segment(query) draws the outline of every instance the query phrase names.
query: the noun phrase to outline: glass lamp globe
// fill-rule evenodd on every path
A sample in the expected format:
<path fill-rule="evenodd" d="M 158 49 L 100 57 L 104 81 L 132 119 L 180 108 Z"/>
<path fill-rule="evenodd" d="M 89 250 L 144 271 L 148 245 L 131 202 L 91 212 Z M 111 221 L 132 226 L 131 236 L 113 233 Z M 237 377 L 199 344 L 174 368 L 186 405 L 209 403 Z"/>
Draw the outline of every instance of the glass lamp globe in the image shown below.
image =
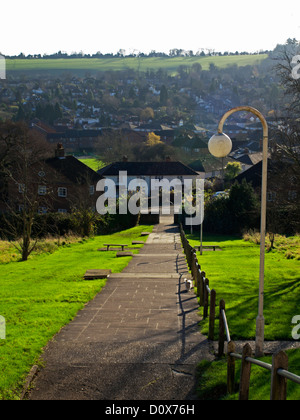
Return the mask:
<path fill-rule="evenodd" d="M 211 137 L 208 144 L 208 148 L 210 153 L 214 156 L 218 158 L 223 158 L 225 157 L 231 152 L 232 148 L 232 142 L 230 138 L 230 137 L 223 133 L 218 133 Z"/>

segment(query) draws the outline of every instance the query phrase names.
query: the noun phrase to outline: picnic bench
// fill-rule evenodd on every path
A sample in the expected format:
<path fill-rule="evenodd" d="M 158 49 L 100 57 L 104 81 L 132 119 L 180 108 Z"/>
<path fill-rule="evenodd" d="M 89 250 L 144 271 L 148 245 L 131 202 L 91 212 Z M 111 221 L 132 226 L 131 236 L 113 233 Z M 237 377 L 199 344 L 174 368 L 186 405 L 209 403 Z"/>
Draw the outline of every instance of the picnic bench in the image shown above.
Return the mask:
<path fill-rule="evenodd" d="M 126 244 L 102 244 L 107 247 L 107 251 L 109 251 L 109 248 L 112 247 L 121 247 L 123 252 L 124 250 L 124 248 L 129 246 Z"/>
<path fill-rule="evenodd" d="M 204 249 L 202 250 L 210 251 L 208 250 L 217 251 L 221 251 L 221 248 L 217 245 L 206 245 L 202 247 Z M 198 245 L 194 247 L 196 250 L 200 251 L 201 247 L 201 246 Z"/>

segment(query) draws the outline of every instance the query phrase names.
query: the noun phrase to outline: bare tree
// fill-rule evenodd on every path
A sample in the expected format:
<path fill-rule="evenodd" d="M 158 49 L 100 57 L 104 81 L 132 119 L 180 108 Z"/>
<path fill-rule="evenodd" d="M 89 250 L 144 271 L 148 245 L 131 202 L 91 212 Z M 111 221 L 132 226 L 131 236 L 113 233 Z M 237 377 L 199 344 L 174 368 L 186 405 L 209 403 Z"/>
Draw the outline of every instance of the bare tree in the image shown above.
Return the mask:
<path fill-rule="evenodd" d="M 110 132 L 106 132 L 103 136 L 99 137 L 96 146 L 95 146 L 97 154 L 107 163 L 113 163 L 111 162 L 121 161 L 126 154 L 129 160 L 134 159 L 133 148 L 134 145 L 124 136 L 120 130 L 113 130 Z"/>
<path fill-rule="evenodd" d="M 47 197 L 48 193 L 43 168 L 45 159 L 50 156 L 50 152 L 48 144 L 39 137 L 38 134 L 30 130 L 25 123 L 18 123 L 6 122 L 0 124 L 0 160 L 1 179 L 3 183 L 2 200 L 2 207 L 6 224 L 3 234 L 15 240 L 15 246 L 21 254 L 22 261 L 26 261 L 36 247 L 37 239 L 32 240 L 32 232 L 37 214 L 40 208 L 45 208 L 47 204 Z"/>
<path fill-rule="evenodd" d="M 278 46 L 275 50 L 272 57 L 276 62 L 276 64 L 274 68 L 279 78 L 284 89 L 285 97 L 286 101 L 286 115 L 290 118 L 296 115 L 299 117 L 300 105 L 300 79 L 295 73 L 295 64 L 299 61 L 300 63 L 300 44 L 297 40 L 293 39 L 289 39 L 285 45 Z"/>
<path fill-rule="evenodd" d="M 95 182 L 88 173 L 82 175 L 80 179 L 77 179 L 78 188 L 76 190 L 76 194 L 71 195 L 69 198 L 72 213 L 72 217 L 75 223 L 76 229 L 79 234 L 83 237 L 89 237 L 94 234 L 94 230 L 95 224 L 99 216 L 96 211 L 95 204 L 95 191 L 94 184 Z"/>
<path fill-rule="evenodd" d="M 278 118 L 277 127 L 272 130 L 272 157 L 273 169 L 269 181 L 270 200 L 269 205 L 269 224 L 272 231 L 277 230 L 279 225 L 284 226 L 288 225 L 296 232 L 299 228 L 300 192 L 300 125 L 299 121 L 300 113 L 300 77 L 296 77 L 295 71 L 295 63 L 300 60 L 300 43 L 294 39 L 289 39 L 284 46 L 278 46 L 273 57 L 276 61 L 275 70 L 280 79 L 284 95 L 284 108 L 282 111 L 282 115 Z"/>

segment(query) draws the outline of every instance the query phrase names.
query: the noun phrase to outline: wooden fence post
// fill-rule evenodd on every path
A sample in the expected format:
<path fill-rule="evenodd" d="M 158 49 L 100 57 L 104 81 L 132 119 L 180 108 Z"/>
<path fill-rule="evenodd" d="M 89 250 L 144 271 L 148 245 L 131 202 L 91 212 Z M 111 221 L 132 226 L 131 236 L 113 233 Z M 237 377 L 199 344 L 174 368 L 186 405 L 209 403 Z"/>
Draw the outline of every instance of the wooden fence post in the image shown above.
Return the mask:
<path fill-rule="evenodd" d="M 200 277 L 200 306 L 203 306 L 204 304 L 204 281 L 206 274 L 205 272 L 201 272 Z"/>
<path fill-rule="evenodd" d="M 188 262 L 189 268 L 192 272 L 192 266 L 193 250 L 192 248 L 189 244 L 188 246 Z"/>
<path fill-rule="evenodd" d="M 218 355 L 219 357 L 223 356 L 224 352 L 225 333 L 225 327 L 223 318 L 222 314 L 222 310 L 225 310 L 225 302 L 223 299 L 220 301 L 219 322 L 219 344 Z"/>
<path fill-rule="evenodd" d="M 227 391 L 229 394 L 233 394 L 234 392 L 235 372 L 235 358 L 230 355 L 230 353 L 235 353 L 235 351 L 236 347 L 234 342 L 230 341 L 228 344 L 227 359 Z"/>
<path fill-rule="evenodd" d="M 211 290 L 210 304 L 209 324 L 209 330 L 208 339 L 213 341 L 214 339 L 215 320 L 215 315 L 216 297 L 216 292 L 213 288 L 213 290 Z"/>
<path fill-rule="evenodd" d="M 278 369 L 288 370 L 288 357 L 286 353 L 281 351 L 273 355 L 272 365 L 271 382 L 271 401 L 277 400 L 280 401 L 285 401 L 287 397 L 287 379 L 277 374 Z"/>
<path fill-rule="evenodd" d="M 197 262 L 197 258 L 195 250 L 193 248 L 192 253 L 192 270 L 191 268 L 193 280 L 196 280 L 196 273 L 197 265 L 196 267 Z"/>
<path fill-rule="evenodd" d="M 200 290 L 202 277 L 201 276 L 201 266 L 199 265 L 198 264 L 197 271 L 196 285 L 197 289 L 197 297 L 200 297 L 201 292 Z M 200 305 L 201 307 L 201 304 Z"/>
<path fill-rule="evenodd" d="M 250 378 L 251 372 L 251 363 L 246 361 L 246 358 L 252 356 L 252 351 L 251 347 L 248 343 L 244 346 L 243 351 L 242 358 L 241 375 L 240 379 L 239 400 L 242 401 L 248 401 L 249 397 Z"/>
<path fill-rule="evenodd" d="M 204 302 L 203 317 L 205 320 L 208 316 L 208 312 L 209 300 L 209 293 L 207 289 L 208 286 L 209 288 L 209 281 L 206 277 L 204 284 Z"/>

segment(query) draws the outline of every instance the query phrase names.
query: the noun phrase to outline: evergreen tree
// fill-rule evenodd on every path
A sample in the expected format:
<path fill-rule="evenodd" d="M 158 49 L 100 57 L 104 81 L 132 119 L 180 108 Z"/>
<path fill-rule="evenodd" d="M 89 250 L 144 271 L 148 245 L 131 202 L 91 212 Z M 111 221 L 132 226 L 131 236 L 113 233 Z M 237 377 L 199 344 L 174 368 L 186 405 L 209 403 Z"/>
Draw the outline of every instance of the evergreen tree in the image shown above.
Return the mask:
<path fill-rule="evenodd" d="M 166 106 L 167 104 L 168 98 L 168 94 L 167 89 L 165 85 L 163 85 L 161 86 L 160 95 L 160 105 L 162 106 Z"/>

